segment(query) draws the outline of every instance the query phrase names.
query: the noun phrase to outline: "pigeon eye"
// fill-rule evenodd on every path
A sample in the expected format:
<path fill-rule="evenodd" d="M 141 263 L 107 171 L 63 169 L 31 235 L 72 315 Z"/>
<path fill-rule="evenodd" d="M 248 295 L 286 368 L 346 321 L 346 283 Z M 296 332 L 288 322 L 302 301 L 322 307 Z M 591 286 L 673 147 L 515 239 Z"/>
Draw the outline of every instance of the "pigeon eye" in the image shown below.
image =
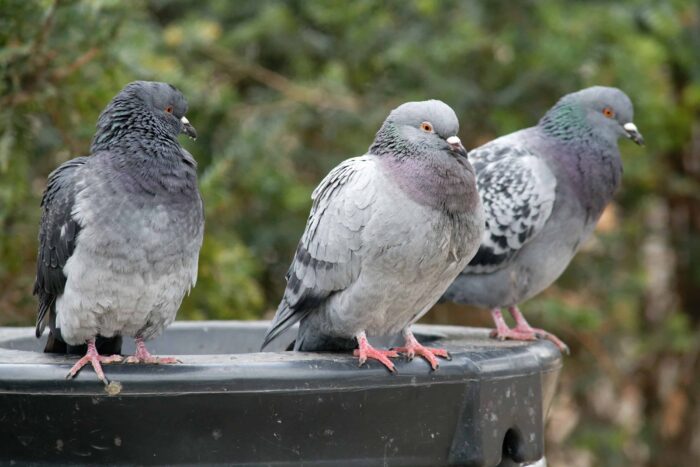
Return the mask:
<path fill-rule="evenodd" d="M 166 111 L 164 112 L 171 114 L 173 111 L 173 106 L 167 106 L 164 110 Z"/>
<path fill-rule="evenodd" d="M 421 123 L 420 128 L 424 131 L 428 133 L 432 133 L 433 131 L 433 127 L 431 123 L 426 121 Z"/>
<path fill-rule="evenodd" d="M 605 107 L 602 112 L 604 116 L 608 118 L 612 118 L 615 116 L 615 112 L 609 107 Z"/>

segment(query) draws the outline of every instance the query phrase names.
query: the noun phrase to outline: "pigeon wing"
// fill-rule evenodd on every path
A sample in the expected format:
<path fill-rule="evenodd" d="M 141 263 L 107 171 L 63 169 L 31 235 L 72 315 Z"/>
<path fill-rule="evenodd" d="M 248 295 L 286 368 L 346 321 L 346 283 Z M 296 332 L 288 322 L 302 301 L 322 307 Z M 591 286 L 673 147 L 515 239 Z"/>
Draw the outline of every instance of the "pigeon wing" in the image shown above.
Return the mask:
<path fill-rule="evenodd" d="M 375 187 L 372 183 L 375 166 L 372 156 L 363 156 L 346 160 L 329 173 L 312 194 L 313 203 L 306 227 L 287 275 L 287 286 L 282 300 L 264 341 L 263 348 L 270 342 L 313 310 L 331 295 L 347 288 L 356 280 L 360 273 L 362 248 L 362 232 L 372 214 L 372 203 L 376 198 Z"/>
<path fill-rule="evenodd" d="M 55 300 L 63 293 L 67 278 L 63 272 L 63 268 L 74 250 L 80 226 L 72 216 L 73 207 L 77 190 L 76 183 L 79 169 L 87 162 L 87 157 L 79 157 L 63 164 L 51 173 L 41 203 L 43 209 L 39 233 L 39 244 L 36 279 L 33 293 L 39 297 L 39 304 L 36 328 L 36 336 L 40 337 L 49 322 L 52 328 L 55 321 Z"/>
<path fill-rule="evenodd" d="M 470 152 L 469 157 L 477 175 L 478 190 L 482 198 L 486 223 L 481 245 L 476 255 L 466 267 L 463 273 L 490 273 L 509 264 L 521 247 L 540 232 L 552 212 L 556 189 L 556 178 L 543 160 L 529 150 L 496 143 L 488 145 Z"/>

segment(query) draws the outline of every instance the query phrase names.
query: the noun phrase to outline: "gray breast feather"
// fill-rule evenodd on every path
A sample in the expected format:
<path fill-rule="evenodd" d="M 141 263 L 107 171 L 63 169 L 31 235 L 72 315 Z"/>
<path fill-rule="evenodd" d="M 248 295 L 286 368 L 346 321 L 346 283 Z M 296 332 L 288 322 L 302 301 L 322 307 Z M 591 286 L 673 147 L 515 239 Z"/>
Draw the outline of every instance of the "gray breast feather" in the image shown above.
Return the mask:
<path fill-rule="evenodd" d="M 159 178 L 158 182 L 169 183 L 170 191 L 157 190 L 152 186 L 142 186 L 150 180 L 134 177 L 121 167 L 122 159 L 116 158 L 115 152 L 99 152 L 87 158 L 80 158 L 65 163 L 50 176 L 44 199 L 35 290 L 40 302 L 36 332 L 41 333 L 48 323 L 53 332 L 61 328 L 60 339 L 69 344 L 81 343 L 98 334 L 107 337 L 118 334 L 148 336 L 156 334 L 174 318 L 183 296 L 194 285 L 197 275 L 197 261 L 203 233 L 203 212 L 192 165 L 184 164 L 187 170 L 164 172 L 165 178 Z"/>
<path fill-rule="evenodd" d="M 372 214 L 372 203 L 376 198 L 375 188 L 371 182 L 377 168 L 371 155 L 347 159 L 329 173 L 312 194 L 313 203 L 306 227 L 287 275 L 287 286 L 281 303 L 266 338 L 264 346 L 278 335 L 298 321 L 333 293 L 347 288 L 358 278 L 361 269 L 362 233 Z"/>
<path fill-rule="evenodd" d="M 545 162 L 534 153 L 526 149 L 492 143 L 470 152 L 469 157 L 477 175 L 477 184 L 484 208 L 486 223 L 481 245 L 477 253 L 464 270 L 464 273 L 488 273 L 506 266 L 521 248 L 525 244 L 541 231 L 552 211 L 555 198 L 556 178 Z"/>

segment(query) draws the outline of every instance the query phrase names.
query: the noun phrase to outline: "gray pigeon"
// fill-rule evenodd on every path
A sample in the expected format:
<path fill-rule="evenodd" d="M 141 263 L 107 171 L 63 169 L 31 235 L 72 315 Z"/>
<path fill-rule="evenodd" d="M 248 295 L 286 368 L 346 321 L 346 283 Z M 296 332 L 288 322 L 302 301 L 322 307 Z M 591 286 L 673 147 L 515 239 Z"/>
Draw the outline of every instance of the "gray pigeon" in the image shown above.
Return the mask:
<path fill-rule="evenodd" d="M 36 336 L 40 336 L 47 325 L 51 328 L 46 351 L 52 351 L 54 346 L 87 344 L 86 354 L 71 369 L 68 376 L 73 377 L 86 363 L 91 363 L 100 380 L 107 383 L 100 364 L 121 361 L 120 355 L 105 356 L 98 354 L 95 343 L 96 337 L 112 339 L 128 336 L 136 338 L 136 353 L 125 360 L 130 363 L 174 363 L 176 359 L 151 356 L 143 342 L 156 336 L 173 321 L 184 296 L 195 283 L 203 230 L 203 207 L 197 185 L 195 160 L 177 141 L 181 132 L 195 139 L 196 132 L 185 116 L 187 105 L 185 98 L 175 87 L 164 83 L 137 81 L 126 86 L 101 113 L 89 157 L 79 157 L 63 164 L 51 173 L 42 201 L 43 213 L 40 226 L 37 273 L 34 291 L 39 300 Z"/>
<path fill-rule="evenodd" d="M 427 312 L 476 252 L 483 229 L 483 213 L 476 188 L 475 175 L 457 134 L 458 120 L 453 110 L 441 101 L 432 101 L 405 103 L 392 111 L 378 132 L 368 154 L 346 160 L 330 172 L 312 194 L 313 204 L 307 224 L 287 276 L 288 283 L 282 300 L 264 341 L 263 347 L 296 322 L 301 321 L 294 349 L 303 351 L 354 349 L 361 365 L 369 358 L 378 360 L 392 371 L 396 370 L 388 357 L 396 357 L 401 352 L 426 358 L 434 370 L 439 365 L 435 356 L 448 357 L 447 351 L 421 346 L 408 327 Z M 392 334 L 402 331 L 406 347 L 388 351 L 375 349 L 368 342 L 368 337 Z"/>
<path fill-rule="evenodd" d="M 561 350 L 567 350 L 565 344 L 553 335 L 529 325 L 517 307 L 518 303 L 533 297 L 554 282 L 563 272 L 582 243 L 592 232 L 606 204 L 611 200 L 619 185 L 622 173 L 622 164 L 617 144 L 619 138 L 624 136 L 641 145 L 643 138 L 632 121 L 634 109 L 629 98 L 620 89 L 596 86 L 566 95 L 548 111 L 536 126 L 501 137 L 469 152 L 469 158 L 477 174 L 477 182 L 486 217 L 486 228 L 479 251 L 447 291 L 443 298 L 454 302 L 490 308 L 496 328 L 491 335 L 500 339 L 531 340 L 541 337 L 551 339 Z M 500 310 L 506 306 L 517 324 L 514 329 L 507 327 Z"/>

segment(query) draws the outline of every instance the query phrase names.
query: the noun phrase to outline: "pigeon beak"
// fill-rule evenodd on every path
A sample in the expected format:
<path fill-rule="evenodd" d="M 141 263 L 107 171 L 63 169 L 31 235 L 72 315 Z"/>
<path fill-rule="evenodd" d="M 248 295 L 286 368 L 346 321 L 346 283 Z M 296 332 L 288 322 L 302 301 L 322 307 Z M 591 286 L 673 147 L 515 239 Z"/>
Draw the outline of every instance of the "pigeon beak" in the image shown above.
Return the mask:
<path fill-rule="evenodd" d="M 460 138 L 456 136 L 452 136 L 446 139 L 447 142 L 450 146 L 451 151 L 456 153 L 461 156 L 467 157 L 467 152 L 461 142 Z"/>
<path fill-rule="evenodd" d="M 623 125 L 624 130 L 627 132 L 628 137 L 638 145 L 643 146 L 644 144 L 644 138 L 638 130 L 635 124 L 630 122 Z"/>
<path fill-rule="evenodd" d="M 197 134 L 196 130 L 190 123 L 188 119 L 184 116 L 181 118 L 182 128 L 181 132 L 185 134 L 191 138 L 191 139 L 196 140 L 197 136 Z"/>

